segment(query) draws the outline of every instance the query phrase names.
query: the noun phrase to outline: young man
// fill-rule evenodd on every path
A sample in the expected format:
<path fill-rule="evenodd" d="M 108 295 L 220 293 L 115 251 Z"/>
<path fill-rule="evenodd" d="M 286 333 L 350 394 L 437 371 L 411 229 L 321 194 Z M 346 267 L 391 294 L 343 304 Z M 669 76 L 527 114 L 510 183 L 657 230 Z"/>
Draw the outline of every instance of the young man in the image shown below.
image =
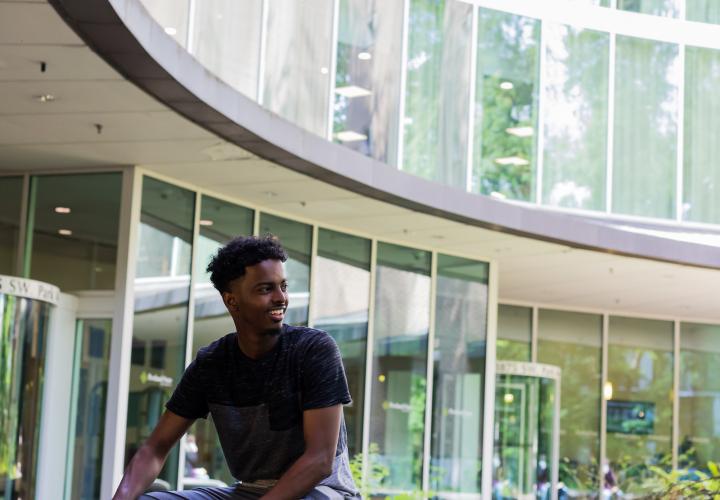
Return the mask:
<path fill-rule="evenodd" d="M 213 285 L 219 291 L 237 329 L 202 349 L 186 370 L 157 426 L 129 463 L 114 500 L 136 499 L 150 485 L 160 471 L 171 448 L 196 419 L 211 414 L 230 470 L 239 483 L 227 488 L 207 488 L 178 492 L 146 493 L 141 499 L 248 499 L 261 498 L 269 500 L 360 498 L 350 473 L 342 406 L 351 402 L 339 350 L 333 339 L 326 332 L 282 324 L 288 304 L 287 283 L 283 265 L 288 256 L 275 237 L 238 237 L 219 250 L 208 267 Z"/>

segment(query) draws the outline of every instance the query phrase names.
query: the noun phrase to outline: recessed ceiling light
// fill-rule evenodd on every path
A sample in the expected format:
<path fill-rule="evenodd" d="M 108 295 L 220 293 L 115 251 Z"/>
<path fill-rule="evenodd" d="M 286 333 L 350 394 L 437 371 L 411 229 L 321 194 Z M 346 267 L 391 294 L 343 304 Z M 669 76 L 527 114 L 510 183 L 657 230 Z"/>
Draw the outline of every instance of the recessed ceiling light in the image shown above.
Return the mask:
<path fill-rule="evenodd" d="M 511 90 L 514 88 L 514 84 L 512 82 L 508 81 L 504 81 L 500 83 L 500 88 L 504 90 Z"/>
<path fill-rule="evenodd" d="M 363 51 L 365 52 L 360 52 L 357 57 L 361 60 L 370 60 L 372 57 L 372 55 L 368 52 Z"/>
<path fill-rule="evenodd" d="M 202 226 L 212 226 L 214 222 L 212 220 L 206 219 L 203 219 L 199 220 L 199 225 Z"/>
<path fill-rule="evenodd" d="M 165 33 L 171 36 L 173 36 L 177 34 L 177 29 L 173 27 L 165 27 L 164 29 Z"/>
<path fill-rule="evenodd" d="M 71 213 L 71 209 L 68 207 L 57 206 L 59 207 L 55 207 L 54 211 L 59 214 L 67 214 Z"/>
<path fill-rule="evenodd" d="M 58 234 L 65 236 L 69 236 L 73 234 L 71 230 L 67 229 L 59 229 L 58 232 Z"/>
<path fill-rule="evenodd" d="M 529 126 L 525 126 L 523 127 L 512 127 L 505 130 L 508 134 L 523 138 L 533 136 L 534 132 L 533 128 Z"/>
<path fill-rule="evenodd" d="M 52 102 L 56 100 L 56 98 L 53 94 L 45 93 L 47 94 L 43 94 L 35 95 L 33 98 L 39 102 L 45 103 L 48 102 Z"/>
<path fill-rule="evenodd" d="M 328 74 L 329 71 L 327 67 L 321 67 L 320 70 L 321 74 Z"/>
<path fill-rule="evenodd" d="M 494 160 L 496 164 L 503 165 L 524 166 L 529 164 L 529 160 L 516 156 L 509 157 L 505 157 L 497 158 Z"/>
<path fill-rule="evenodd" d="M 340 87 L 335 89 L 335 92 L 340 95 L 349 98 L 362 97 L 372 95 L 372 93 L 370 90 L 357 86 L 352 85 L 350 86 Z"/>
<path fill-rule="evenodd" d="M 367 139 L 367 135 L 363 134 L 353 131 L 342 131 L 335 134 L 335 137 L 342 142 L 352 142 L 363 141 Z"/>
<path fill-rule="evenodd" d="M 270 191 L 267 191 L 263 192 L 263 194 L 270 198 L 279 196 L 277 192 Z"/>

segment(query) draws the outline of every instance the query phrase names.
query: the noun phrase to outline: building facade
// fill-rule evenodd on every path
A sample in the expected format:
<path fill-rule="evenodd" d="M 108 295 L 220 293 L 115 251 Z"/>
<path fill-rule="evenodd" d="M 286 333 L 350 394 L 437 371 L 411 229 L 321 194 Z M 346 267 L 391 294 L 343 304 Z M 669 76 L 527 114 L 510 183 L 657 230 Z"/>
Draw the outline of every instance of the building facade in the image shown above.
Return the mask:
<path fill-rule="evenodd" d="M 720 9 L 704 0 L 593 1 L 402 0 L 212 1 L 106 0 L 90 11 L 64 0 L 30 6 L 4 5 L 0 75 L 9 93 L 0 126 L 8 132 L 0 150 L 0 275 L 49 283 L 63 293 L 49 307 L 0 286 L 6 377 L 0 389 L 10 409 L 2 424 L 6 446 L 0 466 L 7 498 L 57 498 L 60 483 L 63 498 L 108 498 L 127 462 L 152 430 L 183 371 L 200 348 L 234 328 L 205 270 L 210 255 L 236 234 L 277 234 L 289 252 L 290 323 L 328 330 L 340 346 L 354 403 L 344 408 L 351 459 L 366 494 L 450 498 L 551 498 L 553 479 L 564 496 L 632 498 L 652 490 L 655 469 L 708 471 L 708 462 L 720 460 L 720 391 L 713 369 L 720 360 L 720 168 L 713 162 L 720 105 L 712 90 L 720 79 Z M 175 446 L 159 478 L 171 489 L 232 482 L 211 420 L 202 420 Z M 559 367 L 559 390 L 550 377 L 524 386 L 501 361 Z M 19 26 L 47 23 L 46 39 L 28 39 Z"/>

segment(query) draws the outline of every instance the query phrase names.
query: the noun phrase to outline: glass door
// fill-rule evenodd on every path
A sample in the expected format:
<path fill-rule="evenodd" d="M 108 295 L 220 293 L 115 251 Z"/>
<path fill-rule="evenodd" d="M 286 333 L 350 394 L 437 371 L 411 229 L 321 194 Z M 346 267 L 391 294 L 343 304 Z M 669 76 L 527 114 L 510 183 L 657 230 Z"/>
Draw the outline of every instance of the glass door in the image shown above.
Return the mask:
<path fill-rule="evenodd" d="M 512 362 L 498 362 L 496 380 L 495 421 L 493 473 L 493 499 L 541 500 L 557 498 L 556 490 L 558 465 L 559 395 L 560 370 L 555 367 L 534 363 Z"/>
<path fill-rule="evenodd" d="M 77 321 L 73 366 L 70 414 L 70 422 L 65 493 L 65 499 L 90 500 L 99 498 L 106 405 L 112 319 L 82 319 Z"/>

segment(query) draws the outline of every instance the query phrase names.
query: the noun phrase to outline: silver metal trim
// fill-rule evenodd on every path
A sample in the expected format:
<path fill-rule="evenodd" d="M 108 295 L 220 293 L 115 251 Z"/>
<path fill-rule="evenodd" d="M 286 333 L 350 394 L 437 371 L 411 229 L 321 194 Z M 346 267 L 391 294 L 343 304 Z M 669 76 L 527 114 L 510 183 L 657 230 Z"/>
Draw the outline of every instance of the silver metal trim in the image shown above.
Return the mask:
<path fill-rule="evenodd" d="M 337 50 L 339 31 L 339 0 L 333 0 L 331 46 L 331 50 L 329 66 L 328 101 L 327 102 L 328 106 L 326 116 L 327 120 L 326 127 L 326 139 L 331 142 L 333 141 L 335 89 L 336 85 L 337 69 Z"/>
<path fill-rule="evenodd" d="M 468 126 L 467 161 L 466 171 L 465 190 L 472 193 L 472 186 L 474 159 L 475 122 L 476 98 L 477 70 L 478 22 L 479 24 L 479 7 L 473 4 L 472 11 L 471 44 L 471 53 L 469 87 Z"/>
<path fill-rule="evenodd" d="M 680 436 L 680 381 L 681 359 L 681 324 L 678 320 L 674 321 L 673 342 L 673 365 L 672 416 L 672 433 L 671 437 L 672 455 L 672 467 L 675 471 L 678 467 Z"/>
<path fill-rule="evenodd" d="M 487 334 L 486 341 L 485 375 L 484 398 L 483 408 L 484 414 L 483 418 L 482 457 L 481 496 L 483 500 L 490 500 L 492 496 L 492 471 L 494 440 L 494 411 L 496 380 L 496 347 L 497 331 L 499 270 L 497 261 L 489 261 Z"/>
<path fill-rule="evenodd" d="M 613 197 L 614 148 L 614 126 L 615 104 L 615 71 L 616 49 L 616 35 L 610 32 L 609 37 L 608 60 L 607 118 L 606 155 L 606 164 L 605 209 L 607 213 L 612 213 Z"/>
<path fill-rule="evenodd" d="M 400 65 L 401 69 L 399 83 L 400 87 L 398 109 L 398 129 L 397 138 L 398 142 L 396 150 L 396 161 L 395 167 L 399 170 L 403 170 L 404 148 L 405 114 L 406 86 L 407 76 L 408 41 L 410 6 L 410 0 L 403 0 L 403 19 L 401 45 L 401 60 Z"/>
<path fill-rule="evenodd" d="M 682 222 L 683 218 L 684 194 L 684 145 L 685 125 L 684 121 L 685 113 L 685 109 L 686 47 L 683 43 L 678 46 L 678 64 L 680 71 L 678 89 L 678 101 L 677 132 L 676 181 L 675 200 L 675 217 L 677 221 Z"/>
<path fill-rule="evenodd" d="M 308 326 L 313 329 L 315 322 L 315 305 L 316 299 L 317 275 L 317 263 L 318 241 L 319 228 L 317 224 L 312 224 L 311 243 L 310 271 L 309 282 L 308 313 Z"/>
<path fill-rule="evenodd" d="M 531 363 L 537 363 L 538 357 L 538 348 L 539 326 L 539 309 L 537 306 L 533 306 L 531 312 Z"/>
<path fill-rule="evenodd" d="M 599 431 L 600 435 L 600 455 L 598 471 L 598 486 L 599 498 L 603 498 L 603 492 L 604 478 L 603 467 L 607 460 L 607 437 L 606 433 L 607 421 L 607 408 L 604 391 L 605 385 L 608 381 L 608 360 L 609 338 L 609 316 L 606 312 L 602 317 L 602 343 L 601 364 L 600 411 L 600 427 Z"/>
<path fill-rule="evenodd" d="M 362 453 L 363 460 L 362 475 L 362 484 L 358 486 L 363 490 L 368 487 L 369 467 L 370 423 L 371 412 L 374 351 L 374 328 L 377 263 L 377 239 L 371 239 L 370 281 L 368 321 L 366 350 L 365 379 L 363 410 Z"/>
<path fill-rule="evenodd" d="M 260 42 L 258 59 L 256 100 L 259 105 L 263 105 L 264 97 L 265 64 L 267 42 L 268 21 L 269 11 L 269 0 L 262 0 L 261 17 L 261 23 Z"/>
<path fill-rule="evenodd" d="M 435 323 L 437 302 L 436 298 L 437 288 L 437 268 L 438 254 L 434 250 L 431 255 L 430 293 L 429 316 L 429 323 L 426 354 L 426 391 L 424 424 L 423 447 L 422 490 L 427 494 L 430 489 L 430 476 L 429 472 L 431 459 L 432 435 L 431 436 L 432 422 L 434 374 L 435 331 L 436 327 Z"/>
<path fill-rule="evenodd" d="M 535 198 L 534 203 L 538 205 L 542 204 L 543 194 L 544 159 L 545 137 L 544 132 L 546 101 L 545 97 L 547 48 L 547 21 L 540 21 L 539 50 L 538 63 L 538 86 L 536 94 L 538 103 L 537 108 L 535 155 Z"/>
<path fill-rule="evenodd" d="M 27 234 L 29 203 L 30 175 L 26 173 L 22 177 L 22 188 L 19 225 L 18 232 L 18 239 L 16 252 L 15 274 L 18 276 L 22 276 L 24 267 L 25 257 L 25 246 Z"/>

